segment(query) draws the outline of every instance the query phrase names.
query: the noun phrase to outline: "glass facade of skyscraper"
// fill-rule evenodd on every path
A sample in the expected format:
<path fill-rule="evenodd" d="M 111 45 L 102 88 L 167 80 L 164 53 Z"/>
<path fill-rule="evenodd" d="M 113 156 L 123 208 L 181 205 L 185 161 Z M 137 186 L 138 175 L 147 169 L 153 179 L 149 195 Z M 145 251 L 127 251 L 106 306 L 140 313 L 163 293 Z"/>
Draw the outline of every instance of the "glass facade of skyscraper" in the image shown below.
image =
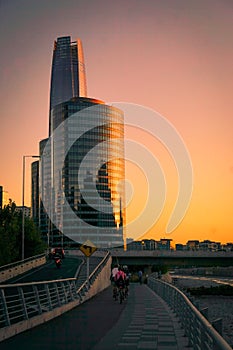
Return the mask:
<path fill-rule="evenodd" d="M 39 225 L 39 161 L 36 161 L 31 164 L 31 208 L 31 215 L 34 221 L 37 226 Z"/>
<path fill-rule="evenodd" d="M 77 96 L 86 97 L 87 95 L 87 90 L 84 57 L 81 39 L 79 39 L 76 41 L 72 42 L 70 36 L 58 38 L 54 43 L 53 57 L 52 64 L 51 80 L 50 95 L 50 112 L 53 107 L 60 103 L 68 100 L 74 97 L 79 97 Z"/>
<path fill-rule="evenodd" d="M 81 244 L 89 238 L 97 247 L 107 247 L 120 246 L 124 244 L 123 225 L 125 220 L 124 207 L 124 178 L 125 174 L 124 163 L 124 129 L 123 114 L 119 109 L 105 105 L 102 101 L 86 98 L 75 98 L 69 101 L 62 103 L 54 107 L 51 112 L 51 121 L 52 131 L 59 130 L 59 138 L 52 134 L 51 147 L 52 152 L 51 165 L 51 196 L 50 203 L 44 198 L 45 207 L 50 210 L 52 219 L 59 231 L 73 240 Z M 44 191 L 44 196 L 48 195 L 48 191 Z M 45 171 L 43 178 L 47 176 Z"/>
<path fill-rule="evenodd" d="M 87 98 L 86 77 L 83 51 L 80 39 L 72 42 L 70 37 L 60 37 L 54 43 L 51 78 L 49 121 L 49 138 L 40 141 L 39 200 L 40 208 L 39 225 L 43 235 L 48 242 L 48 246 L 76 246 L 82 244 L 88 239 L 98 247 L 107 248 L 125 245 L 125 239 L 123 227 L 125 223 L 125 193 L 124 182 L 125 174 L 124 151 L 124 117 L 122 111 L 99 100 Z"/>

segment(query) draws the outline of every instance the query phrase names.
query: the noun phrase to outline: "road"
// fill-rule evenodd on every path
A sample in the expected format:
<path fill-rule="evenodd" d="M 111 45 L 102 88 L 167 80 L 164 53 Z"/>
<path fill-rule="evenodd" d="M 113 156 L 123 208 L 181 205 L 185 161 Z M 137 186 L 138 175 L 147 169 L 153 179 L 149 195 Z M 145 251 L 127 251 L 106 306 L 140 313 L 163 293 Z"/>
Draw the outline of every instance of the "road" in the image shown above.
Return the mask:
<path fill-rule="evenodd" d="M 67 278 L 74 278 L 78 268 L 82 262 L 82 258 L 72 257 L 67 257 L 62 260 L 62 265 L 60 269 L 57 269 L 53 260 L 50 260 L 45 264 L 33 269 L 2 283 L 3 284 L 7 284 L 33 282 L 53 280 Z"/>

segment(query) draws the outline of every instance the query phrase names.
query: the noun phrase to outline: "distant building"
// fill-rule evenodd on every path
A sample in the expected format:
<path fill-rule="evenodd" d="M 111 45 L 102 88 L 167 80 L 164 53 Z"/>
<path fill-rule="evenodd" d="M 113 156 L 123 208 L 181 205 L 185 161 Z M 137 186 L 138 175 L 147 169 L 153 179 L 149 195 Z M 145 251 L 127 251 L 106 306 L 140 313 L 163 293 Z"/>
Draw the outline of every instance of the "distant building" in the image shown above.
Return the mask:
<path fill-rule="evenodd" d="M 194 251 L 199 250 L 199 240 L 190 240 L 186 243 L 187 247 L 187 250 L 192 250 Z"/>
<path fill-rule="evenodd" d="M 3 209 L 5 205 L 8 205 L 9 203 L 10 198 L 9 197 L 8 191 L 4 191 L 3 186 L 0 186 L 0 209 Z"/>
<path fill-rule="evenodd" d="M 233 243 L 229 243 L 231 242 L 227 243 L 223 245 L 222 244 L 222 249 L 225 251 L 233 251 Z"/>
<path fill-rule="evenodd" d="M 185 245 L 178 243 L 180 244 L 177 244 L 175 245 L 176 251 L 183 251 L 187 250 L 187 245 Z"/>
<path fill-rule="evenodd" d="M 161 240 L 157 242 L 158 249 L 161 250 L 171 250 L 171 243 L 172 239 L 168 239 L 164 238 L 163 239 L 159 239 Z"/>
<path fill-rule="evenodd" d="M 135 240 L 132 238 L 126 238 L 126 243 L 127 245 L 133 242 Z"/>
<path fill-rule="evenodd" d="M 3 204 L 3 188 L 4 187 L 0 186 L 0 210 L 2 210 Z"/>
<path fill-rule="evenodd" d="M 25 217 L 30 217 L 31 215 L 31 208 L 26 206 L 24 206 L 24 214 Z M 15 211 L 18 212 L 22 212 L 22 208 L 23 208 L 22 206 L 16 206 Z"/>
<path fill-rule="evenodd" d="M 155 240 L 151 239 L 144 239 L 142 242 L 143 250 L 156 250 L 157 248 L 157 242 Z"/>
<path fill-rule="evenodd" d="M 219 242 L 214 242 L 209 240 L 205 240 L 199 243 L 199 250 L 204 251 L 217 251 L 221 250 L 221 243 Z"/>
<path fill-rule="evenodd" d="M 50 190 L 49 188 L 45 188 L 45 183 L 49 184 L 49 180 L 51 177 L 51 166 L 50 159 L 45 158 L 47 157 L 42 157 L 43 152 L 49 139 L 47 138 L 42 140 L 41 140 L 39 144 L 40 163 L 39 170 L 39 187 L 40 191 L 44 191 L 47 192 L 47 196 L 50 196 Z M 38 202 L 34 204 L 31 205 L 35 207 L 39 207 L 39 226 L 42 237 L 44 241 L 48 242 L 48 246 L 50 246 L 50 241 L 52 237 L 53 236 L 49 233 L 52 232 L 52 228 L 53 226 L 49 218 L 49 215 L 44 208 L 42 199 L 40 193 L 39 195 Z M 47 174 L 47 179 L 44 175 L 43 178 L 40 174 L 41 170 L 41 168 L 43 172 Z M 38 218 L 33 216 L 34 222 Z M 37 200 L 37 196 L 35 196 L 34 199 Z M 34 216 L 34 211 L 33 214 Z"/>
<path fill-rule="evenodd" d="M 133 241 L 128 244 L 127 245 L 127 250 L 134 250 L 139 251 L 143 250 L 142 241 Z"/>

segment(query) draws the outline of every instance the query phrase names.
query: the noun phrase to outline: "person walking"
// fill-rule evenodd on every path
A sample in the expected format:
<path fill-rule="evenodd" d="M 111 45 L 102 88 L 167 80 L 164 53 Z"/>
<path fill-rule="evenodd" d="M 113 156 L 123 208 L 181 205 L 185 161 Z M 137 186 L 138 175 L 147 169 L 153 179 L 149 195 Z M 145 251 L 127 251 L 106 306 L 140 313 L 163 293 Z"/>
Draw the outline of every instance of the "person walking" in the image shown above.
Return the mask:
<path fill-rule="evenodd" d="M 138 272 L 138 276 L 140 285 L 142 284 L 142 276 L 143 274 L 141 270 Z"/>

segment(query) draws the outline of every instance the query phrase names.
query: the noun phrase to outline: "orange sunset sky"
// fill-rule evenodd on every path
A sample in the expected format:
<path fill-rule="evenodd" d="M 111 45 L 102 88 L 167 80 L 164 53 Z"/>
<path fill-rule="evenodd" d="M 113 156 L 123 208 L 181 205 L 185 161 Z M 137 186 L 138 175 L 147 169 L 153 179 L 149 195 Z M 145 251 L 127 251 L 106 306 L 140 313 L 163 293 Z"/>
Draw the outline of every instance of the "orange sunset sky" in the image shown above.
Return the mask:
<path fill-rule="evenodd" d="M 106 0 L 39 0 L 0 0 L 1 49 L 0 62 L 1 77 L 0 81 L 1 91 L 0 184 L 17 205 L 22 205 L 22 155 L 38 154 L 38 142 L 48 136 L 48 117 L 50 78 L 53 42 L 57 37 L 69 35 L 74 39 L 80 38 L 83 44 L 87 76 L 88 96 L 109 102 L 116 101 L 137 104 L 156 111 L 169 121 L 180 135 L 188 150 L 193 167 L 193 192 L 189 207 L 180 224 L 171 232 L 166 232 L 166 227 L 176 201 L 178 185 L 176 168 L 164 145 L 141 130 L 126 128 L 126 137 L 145 146 L 158 159 L 165 176 L 167 189 L 165 204 L 151 228 L 145 214 L 133 232 L 127 232 L 127 236 L 159 239 L 163 237 L 172 239 L 174 243 L 184 243 L 191 239 L 220 241 L 224 243 L 233 241 L 233 97 L 233 0 L 120 0 L 116 1 Z M 152 193 L 144 170 L 129 160 L 126 164 L 127 191 L 128 195 L 127 220 L 132 222 L 141 215 L 148 195 L 158 198 L 159 190 Z M 31 160 L 27 159 L 26 204 L 30 206 L 30 164 Z"/>

